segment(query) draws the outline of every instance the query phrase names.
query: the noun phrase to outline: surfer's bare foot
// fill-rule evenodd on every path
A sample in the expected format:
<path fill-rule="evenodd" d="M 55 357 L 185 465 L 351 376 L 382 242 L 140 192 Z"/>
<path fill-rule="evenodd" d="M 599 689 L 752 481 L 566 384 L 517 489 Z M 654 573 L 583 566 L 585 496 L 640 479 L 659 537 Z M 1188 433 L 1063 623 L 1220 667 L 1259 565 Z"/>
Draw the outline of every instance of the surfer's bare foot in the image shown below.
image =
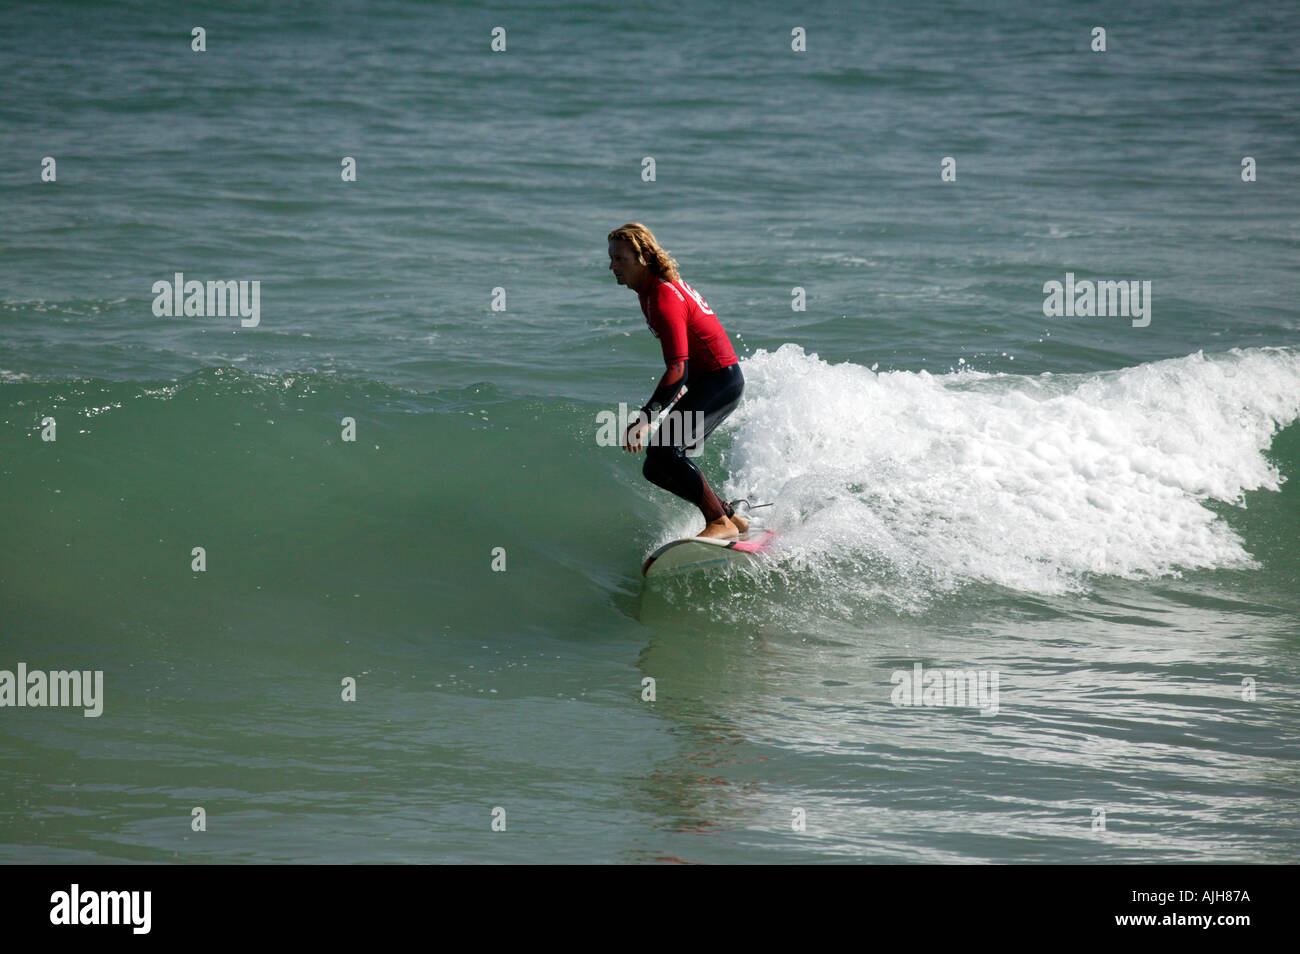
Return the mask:
<path fill-rule="evenodd" d="M 708 523 L 703 532 L 697 535 L 701 537 L 723 539 L 737 539 L 741 533 L 731 519 L 725 515 Z"/>
<path fill-rule="evenodd" d="M 723 507 L 726 514 L 741 535 L 747 534 L 749 528 L 749 524 L 748 520 L 738 515 L 735 511 L 734 506 L 730 503 L 723 503 Z"/>

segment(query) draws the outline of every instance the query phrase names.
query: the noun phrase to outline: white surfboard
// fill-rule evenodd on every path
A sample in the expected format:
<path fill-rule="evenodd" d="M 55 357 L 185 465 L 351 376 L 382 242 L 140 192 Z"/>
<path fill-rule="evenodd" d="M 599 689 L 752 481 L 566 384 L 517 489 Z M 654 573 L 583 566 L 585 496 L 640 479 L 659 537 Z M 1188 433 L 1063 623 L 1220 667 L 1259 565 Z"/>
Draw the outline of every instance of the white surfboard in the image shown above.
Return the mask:
<path fill-rule="evenodd" d="M 733 540 L 691 537 L 670 541 L 649 554 L 643 564 L 642 571 L 646 577 L 656 577 L 696 570 L 720 568 L 732 562 L 747 560 L 766 549 L 775 534 L 765 530 L 751 530 L 751 532 Z"/>

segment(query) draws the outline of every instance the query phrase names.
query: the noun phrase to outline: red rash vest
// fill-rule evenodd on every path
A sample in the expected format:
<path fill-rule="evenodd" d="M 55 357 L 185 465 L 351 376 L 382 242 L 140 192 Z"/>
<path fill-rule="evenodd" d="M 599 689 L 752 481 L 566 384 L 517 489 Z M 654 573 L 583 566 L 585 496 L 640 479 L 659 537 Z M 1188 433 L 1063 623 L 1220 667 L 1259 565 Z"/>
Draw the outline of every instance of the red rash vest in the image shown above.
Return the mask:
<path fill-rule="evenodd" d="M 652 280 L 647 290 L 639 294 L 640 303 L 650 330 L 661 342 L 665 363 L 670 366 L 674 361 L 688 359 L 691 374 L 712 372 L 739 362 L 726 333 L 715 314 L 697 292 L 681 279 L 671 282 L 656 276 Z"/>

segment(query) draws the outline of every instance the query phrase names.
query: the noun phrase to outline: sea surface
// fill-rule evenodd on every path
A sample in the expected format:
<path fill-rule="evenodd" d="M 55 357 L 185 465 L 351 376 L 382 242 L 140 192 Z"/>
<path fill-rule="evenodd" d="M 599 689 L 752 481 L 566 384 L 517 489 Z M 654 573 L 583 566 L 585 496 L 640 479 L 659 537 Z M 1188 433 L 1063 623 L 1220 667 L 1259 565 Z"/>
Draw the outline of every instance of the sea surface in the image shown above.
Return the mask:
<path fill-rule="evenodd" d="M 0 706 L 0 862 L 1291 863 L 1300 847 L 1300 60 L 1300 13 L 1288 3 L 1187 3 L 433 4 L 382 3 L 4 4 L 0 35 L 0 671 L 101 671 L 100 715 L 72 706 Z M 597 441 L 601 413 L 646 402 L 663 368 L 634 296 L 610 276 L 605 234 L 629 220 L 648 224 L 731 334 L 747 381 L 744 401 L 697 458 L 712 483 L 778 534 L 770 553 L 732 570 L 646 583 L 639 569 L 648 550 L 704 526 L 698 511 L 643 480 L 639 458 Z M 1147 317 L 1046 315 L 1044 285 L 1069 281 L 1150 281 Z M 156 314 L 155 283 L 259 281 L 257 324 L 234 315 Z M 912 692 L 947 674 L 972 675 L 982 696 Z"/>

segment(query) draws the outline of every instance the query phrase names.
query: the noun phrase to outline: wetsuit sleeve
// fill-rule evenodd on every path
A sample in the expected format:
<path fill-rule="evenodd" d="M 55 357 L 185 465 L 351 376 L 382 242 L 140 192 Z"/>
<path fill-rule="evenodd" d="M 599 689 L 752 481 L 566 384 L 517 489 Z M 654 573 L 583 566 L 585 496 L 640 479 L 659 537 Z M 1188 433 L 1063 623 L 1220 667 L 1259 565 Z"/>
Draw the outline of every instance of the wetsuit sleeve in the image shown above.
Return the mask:
<path fill-rule="evenodd" d="M 686 303 L 670 285 L 662 284 L 653 298 L 648 319 L 654 332 L 659 337 L 667 370 L 651 398 L 641 409 L 651 420 L 661 410 L 671 404 L 687 381 L 689 369 L 689 345 L 687 335 L 687 321 L 688 309 Z"/>
<path fill-rule="evenodd" d="M 687 381 L 689 360 L 684 358 L 669 363 L 666 371 L 658 386 L 648 402 L 640 409 L 651 421 L 659 411 L 673 402 L 680 391 Z"/>

